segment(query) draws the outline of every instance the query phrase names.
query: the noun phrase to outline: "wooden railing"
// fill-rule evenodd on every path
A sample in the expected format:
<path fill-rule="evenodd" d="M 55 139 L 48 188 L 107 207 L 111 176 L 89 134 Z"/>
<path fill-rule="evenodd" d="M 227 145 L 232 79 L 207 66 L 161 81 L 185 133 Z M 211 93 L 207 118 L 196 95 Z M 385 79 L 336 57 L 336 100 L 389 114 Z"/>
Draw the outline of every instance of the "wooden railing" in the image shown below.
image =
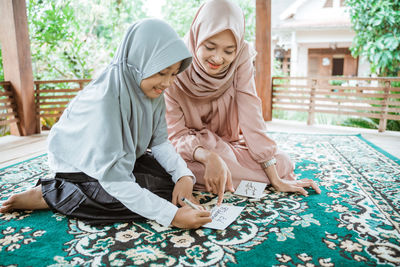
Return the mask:
<path fill-rule="evenodd" d="M 52 123 L 54 123 L 59 118 L 71 99 L 75 97 L 78 92 L 84 88 L 84 87 L 90 80 L 86 79 L 84 80 L 61 80 L 39 81 L 34 81 L 35 87 L 35 92 L 36 110 L 37 122 L 40 123 L 42 127 L 38 126 L 38 127 L 43 128 L 50 128 Z M 53 121 L 48 123 L 51 125 L 46 125 L 48 119 L 52 119 Z"/>
<path fill-rule="evenodd" d="M 15 102 L 14 94 L 11 83 L 6 81 L 2 81 L 1 83 L 0 81 L 0 126 L 9 124 L 18 123 L 19 121 L 19 117 L 18 119 L 16 100 Z"/>
<path fill-rule="evenodd" d="M 400 120 L 400 86 L 393 86 L 400 83 L 400 78 L 377 78 L 335 77 L 272 77 L 272 100 L 273 110 L 295 111 L 308 113 L 308 125 L 314 124 L 315 113 L 327 113 L 340 115 L 375 118 L 380 119 L 379 131 L 384 131 L 388 120 Z M 39 129 L 46 128 L 46 120 L 52 120 L 47 128 L 59 118 L 69 102 L 90 80 L 54 80 L 50 81 L 35 81 L 35 91 L 36 113 Z M 19 121 L 11 83 L 7 82 L 0 82 L 0 126 L 5 124 L 18 123 Z"/>
<path fill-rule="evenodd" d="M 387 78 L 389 77 L 375 78 L 339 77 L 272 77 L 272 110 L 278 110 L 308 112 L 308 125 L 314 124 L 315 113 L 325 113 L 361 117 L 376 118 L 380 120 L 379 127 L 380 132 L 386 130 L 387 119 L 396 120 L 400 120 L 400 86 L 396 87 L 394 85 L 400 83 L 400 78 Z"/>

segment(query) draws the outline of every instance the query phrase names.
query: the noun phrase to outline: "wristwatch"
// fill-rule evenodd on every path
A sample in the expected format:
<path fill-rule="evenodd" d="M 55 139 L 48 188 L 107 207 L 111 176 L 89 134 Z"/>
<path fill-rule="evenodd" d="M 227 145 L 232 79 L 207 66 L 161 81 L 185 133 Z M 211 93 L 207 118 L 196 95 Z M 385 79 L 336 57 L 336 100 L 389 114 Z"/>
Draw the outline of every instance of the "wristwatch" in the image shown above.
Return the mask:
<path fill-rule="evenodd" d="M 272 165 L 275 165 L 276 164 L 276 160 L 277 159 L 273 158 L 271 160 L 263 162 L 264 163 L 261 163 L 262 168 L 265 169 Z"/>

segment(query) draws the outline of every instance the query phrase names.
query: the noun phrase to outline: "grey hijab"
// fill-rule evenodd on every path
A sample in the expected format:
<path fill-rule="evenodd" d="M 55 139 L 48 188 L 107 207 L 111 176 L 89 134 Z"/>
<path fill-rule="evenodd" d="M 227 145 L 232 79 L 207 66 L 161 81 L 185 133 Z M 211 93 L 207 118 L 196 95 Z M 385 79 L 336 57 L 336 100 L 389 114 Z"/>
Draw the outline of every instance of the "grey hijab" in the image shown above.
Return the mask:
<path fill-rule="evenodd" d="M 146 19 L 135 23 L 129 28 L 113 59 L 112 63 L 102 72 L 100 76 L 85 87 L 71 102 L 57 123 L 51 129 L 48 140 L 49 152 L 62 161 L 94 178 L 112 183 L 117 182 L 128 182 L 126 178 L 132 176 L 132 172 L 136 159 L 145 153 L 146 149 L 167 141 L 167 131 L 165 119 L 165 107 L 163 95 L 155 99 L 151 99 L 145 96 L 140 87 L 141 81 L 177 62 L 182 61 L 180 72 L 189 66 L 191 62 L 191 55 L 184 43 L 169 25 L 159 19 Z"/>

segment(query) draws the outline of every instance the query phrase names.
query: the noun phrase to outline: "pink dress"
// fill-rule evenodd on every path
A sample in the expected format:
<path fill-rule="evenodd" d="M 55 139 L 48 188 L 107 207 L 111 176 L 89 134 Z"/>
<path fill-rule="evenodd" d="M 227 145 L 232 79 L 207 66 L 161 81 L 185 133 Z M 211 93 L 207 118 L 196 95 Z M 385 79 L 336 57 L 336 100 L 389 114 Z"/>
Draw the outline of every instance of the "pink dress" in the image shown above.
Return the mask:
<path fill-rule="evenodd" d="M 208 150 L 216 152 L 225 162 L 231 172 L 234 186 L 237 187 L 241 180 L 247 180 L 270 183 L 260 164 L 275 157 L 277 161 L 276 167 L 279 175 L 282 179 L 296 179 L 293 172 L 294 166 L 287 154 L 278 150 L 275 142 L 267 136 L 266 126 L 261 114 L 261 102 L 256 93 L 254 81 L 254 69 L 252 63 L 255 53 L 244 39 L 244 16 L 239 7 L 227 0 L 216 0 L 208 2 L 200 8 L 193 22 L 186 42 L 193 55 L 193 64 L 179 75 L 173 85 L 165 91 L 166 111 L 169 138 L 176 149 L 187 163 L 197 179 L 196 189 L 204 189 L 204 165 L 193 159 L 193 153 L 196 148 L 201 146 Z M 208 38 L 226 29 L 231 30 L 235 37 L 237 44 L 237 53 L 235 58 L 228 69 L 218 77 L 209 76 L 202 68 L 196 56 L 196 52 L 200 44 Z"/>

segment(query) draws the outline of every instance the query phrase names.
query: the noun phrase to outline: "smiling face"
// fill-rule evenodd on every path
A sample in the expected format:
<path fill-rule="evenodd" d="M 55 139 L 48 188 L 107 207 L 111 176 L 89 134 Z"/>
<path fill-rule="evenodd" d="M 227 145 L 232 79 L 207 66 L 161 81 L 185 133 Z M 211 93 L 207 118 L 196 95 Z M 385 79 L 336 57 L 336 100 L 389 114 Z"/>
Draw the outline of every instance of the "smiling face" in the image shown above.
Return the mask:
<path fill-rule="evenodd" d="M 233 34 L 230 30 L 225 30 L 209 38 L 202 43 L 197 50 L 196 55 L 201 65 L 207 73 L 212 76 L 218 75 L 226 70 L 235 58 L 237 49 L 236 44 L 235 38 Z"/>
<path fill-rule="evenodd" d="M 151 76 L 141 81 L 140 86 L 144 94 L 149 98 L 153 99 L 159 97 L 163 92 L 167 88 L 171 85 L 179 71 L 181 65 L 181 61 L 170 66 Z"/>

